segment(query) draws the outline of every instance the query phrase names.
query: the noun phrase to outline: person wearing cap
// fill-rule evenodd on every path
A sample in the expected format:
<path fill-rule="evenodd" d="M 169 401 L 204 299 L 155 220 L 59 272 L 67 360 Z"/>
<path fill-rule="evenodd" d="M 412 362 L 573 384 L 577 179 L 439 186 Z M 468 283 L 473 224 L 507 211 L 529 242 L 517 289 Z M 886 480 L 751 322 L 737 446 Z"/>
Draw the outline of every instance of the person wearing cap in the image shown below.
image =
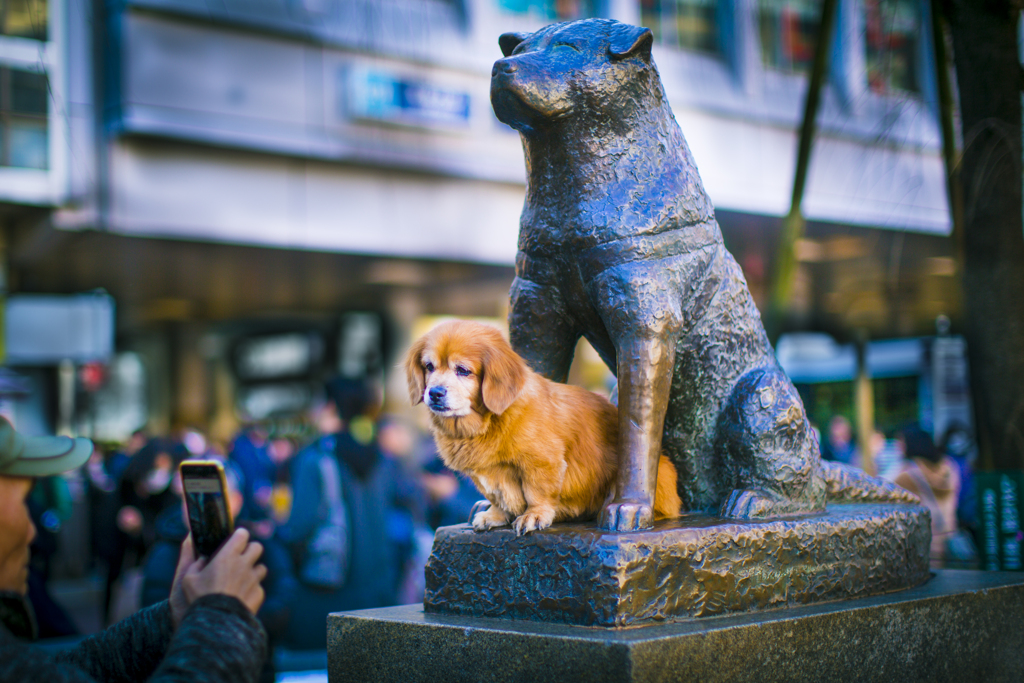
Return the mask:
<path fill-rule="evenodd" d="M 57 474 L 83 466 L 93 451 L 89 439 L 64 437 L 26 437 L 16 432 L 8 420 L 0 416 L 0 681 L 80 682 L 95 681 L 188 681 L 195 683 L 244 682 L 257 681 L 266 651 L 266 634 L 254 615 L 265 598 L 260 583 L 267 570 L 258 560 L 263 549 L 240 528 L 210 560 L 196 558 L 189 537 L 183 542 L 170 597 L 85 640 L 72 649 L 53 656 L 26 644 L 36 636 L 32 608 L 25 599 L 29 546 L 36 532 L 24 502 L 35 478 Z"/>

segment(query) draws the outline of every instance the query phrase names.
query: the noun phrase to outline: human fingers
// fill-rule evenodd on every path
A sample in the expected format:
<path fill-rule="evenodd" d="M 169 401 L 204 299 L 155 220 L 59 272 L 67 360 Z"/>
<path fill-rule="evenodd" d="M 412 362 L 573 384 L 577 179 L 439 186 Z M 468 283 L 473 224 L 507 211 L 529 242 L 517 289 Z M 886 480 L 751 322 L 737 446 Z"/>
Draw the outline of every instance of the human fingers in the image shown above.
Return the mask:
<path fill-rule="evenodd" d="M 258 612 L 265 598 L 265 593 L 261 583 L 267 573 L 266 567 L 261 564 L 235 572 L 233 584 L 225 592 L 237 598 L 254 614 Z"/>
<path fill-rule="evenodd" d="M 185 590 L 184 579 L 189 569 L 195 561 L 190 534 L 182 544 L 169 596 L 169 605 L 173 624 L 177 627 L 191 602 L 190 591 Z"/>
<path fill-rule="evenodd" d="M 256 541 L 251 541 L 246 547 L 241 555 L 241 559 L 251 566 L 255 565 L 263 553 L 263 548 L 262 544 Z"/>
<path fill-rule="evenodd" d="M 194 547 L 191 534 L 190 532 L 182 543 L 179 558 L 179 566 L 185 565 L 186 566 L 194 562 L 196 558 L 195 557 Z"/>
<path fill-rule="evenodd" d="M 206 558 L 201 558 L 188 566 L 181 579 L 180 584 L 188 604 L 190 604 L 207 592 L 202 575 L 202 571 L 205 567 L 207 563 Z"/>
<path fill-rule="evenodd" d="M 189 566 L 193 563 L 194 559 L 188 551 L 186 547 L 187 541 L 182 544 L 179 554 L 178 563 L 177 561 L 174 577 L 174 583 L 177 583 L 180 578 L 184 575 Z"/>
<path fill-rule="evenodd" d="M 209 563 L 208 558 L 202 557 L 188 566 L 186 575 L 194 575 L 202 572 Z"/>
<path fill-rule="evenodd" d="M 254 615 L 257 614 L 265 599 L 265 592 L 260 584 L 258 582 L 250 592 L 248 593 L 242 601 L 246 606 Z"/>
<path fill-rule="evenodd" d="M 215 556 L 226 555 L 238 555 L 243 552 L 250 540 L 250 534 L 245 528 L 239 527 L 233 533 L 224 543 Z"/>

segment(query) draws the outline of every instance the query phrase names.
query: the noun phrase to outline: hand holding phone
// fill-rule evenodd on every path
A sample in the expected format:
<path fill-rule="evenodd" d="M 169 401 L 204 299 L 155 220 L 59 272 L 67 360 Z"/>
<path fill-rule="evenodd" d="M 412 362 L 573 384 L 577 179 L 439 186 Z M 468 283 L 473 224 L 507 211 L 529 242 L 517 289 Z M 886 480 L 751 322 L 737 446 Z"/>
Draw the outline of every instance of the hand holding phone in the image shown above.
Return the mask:
<path fill-rule="evenodd" d="M 223 464 L 214 460 L 188 460 L 181 463 L 180 468 L 183 489 L 194 549 L 198 557 L 211 558 L 234 530 L 233 520 L 228 504 L 228 495 L 226 479 Z"/>
<path fill-rule="evenodd" d="M 261 583 L 267 575 L 267 568 L 259 562 L 263 549 L 261 544 L 251 540 L 247 531 L 240 527 L 227 540 L 211 560 L 195 560 L 185 568 L 180 580 L 181 597 L 185 607 L 204 595 L 221 594 L 235 597 L 253 613 L 257 613 L 265 597 Z"/>

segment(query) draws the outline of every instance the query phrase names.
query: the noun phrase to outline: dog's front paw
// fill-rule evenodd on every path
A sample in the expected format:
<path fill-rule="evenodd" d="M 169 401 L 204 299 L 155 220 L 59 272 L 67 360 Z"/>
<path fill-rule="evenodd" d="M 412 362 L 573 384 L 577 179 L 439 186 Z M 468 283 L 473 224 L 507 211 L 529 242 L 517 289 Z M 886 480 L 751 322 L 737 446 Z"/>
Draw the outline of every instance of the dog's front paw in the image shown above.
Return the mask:
<path fill-rule="evenodd" d="M 622 532 L 639 530 L 652 527 L 654 518 L 652 506 L 643 502 L 632 500 L 618 500 L 608 504 L 601 511 L 599 525 L 602 529 Z"/>
<path fill-rule="evenodd" d="M 554 510 L 550 509 L 529 509 L 523 514 L 516 518 L 512 524 L 517 536 L 518 536 L 534 531 L 550 527 L 554 520 L 555 514 Z"/>
<path fill-rule="evenodd" d="M 487 509 L 479 512 L 472 517 L 472 525 L 475 531 L 485 531 L 494 528 L 508 525 L 509 519 L 505 512 L 494 506 L 491 506 Z"/>
<path fill-rule="evenodd" d="M 467 520 L 472 524 L 477 514 L 488 510 L 493 506 L 489 500 L 484 499 L 476 502 L 472 507 Z"/>

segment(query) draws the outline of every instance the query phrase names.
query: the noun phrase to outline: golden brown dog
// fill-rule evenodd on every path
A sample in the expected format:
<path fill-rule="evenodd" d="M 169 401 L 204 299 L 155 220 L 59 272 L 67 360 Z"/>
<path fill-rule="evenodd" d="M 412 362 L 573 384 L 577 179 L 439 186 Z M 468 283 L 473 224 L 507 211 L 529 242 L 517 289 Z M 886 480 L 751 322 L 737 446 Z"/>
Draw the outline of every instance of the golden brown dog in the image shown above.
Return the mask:
<path fill-rule="evenodd" d="M 619 467 L 617 408 L 606 399 L 580 387 L 552 382 L 533 372 L 511 348 L 496 328 L 475 322 L 457 321 L 440 324 L 412 345 L 405 362 L 412 404 L 425 403 L 431 412 L 432 430 L 441 456 L 448 467 L 469 476 L 492 506 L 474 515 L 472 525 L 478 532 L 512 523 L 517 535 L 550 526 L 553 522 L 594 518 L 608 497 Z M 659 465 L 654 516 L 661 518 L 678 516 L 681 508 L 674 465 L 663 456 Z"/>

